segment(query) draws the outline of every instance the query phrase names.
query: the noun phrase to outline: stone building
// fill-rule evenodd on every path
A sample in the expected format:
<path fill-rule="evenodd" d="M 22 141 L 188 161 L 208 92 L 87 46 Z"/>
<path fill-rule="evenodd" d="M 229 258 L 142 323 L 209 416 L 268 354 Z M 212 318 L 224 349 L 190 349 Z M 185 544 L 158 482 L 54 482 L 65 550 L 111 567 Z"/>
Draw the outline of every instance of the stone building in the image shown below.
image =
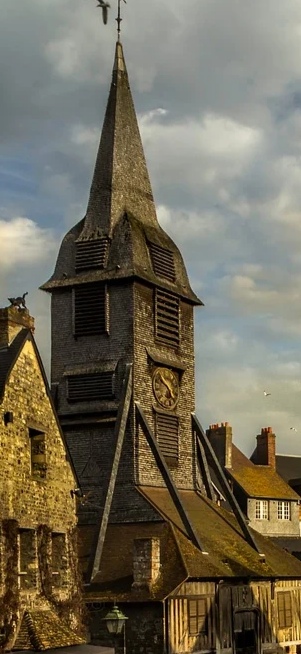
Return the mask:
<path fill-rule="evenodd" d="M 300 496 L 278 473 L 276 469 L 276 437 L 271 427 L 263 428 L 257 438 L 256 447 L 250 459 L 232 442 L 232 428 L 227 422 L 210 426 L 206 433 L 233 491 L 238 502 L 251 527 L 263 534 L 274 538 L 276 543 L 292 552 L 299 551 L 301 547 L 299 520 L 299 510 Z"/>
<path fill-rule="evenodd" d="M 80 635 L 81 623 L 81 584 L 77 560 L 77 551 L 75 499 L 70 492 L 76 488 L 77 480 L 53 406 L 45 374 L 33 336 L 34 322 L 27 309 L 11 307 L 0 309 L 0 442 L 1 446 L 0 487 L 1 518 L 0 525 L 0 631 L 1 647 L 8 649 L 45 649 L 79 644 L 84 642 Z"/>
<path fill-rule="evenodd" d="M 126 644 L 131 654 L 193 652 L 260 652 L 264 647 L 275 653 L 285 647 L 293 653 L 301 644 L 301 563 L 249 528 L 205 433 L 194 414 L 195 389 L 194 366 L 193 310 L 203 304 L 191 289 L 182 257 L 177 247 L 159 225 L 133 103 L 122 47 L 117 41 L 112 80 L 86 215 L 69 231 L 62 242 L 53 276 L 41 287 L 52 295 L 51 314 L 52 331 L 51 382 L 57 412 L 85 498 L 79 513 L 81 556 L 85 573 L 85 598 L 91 613 L 91 640 L 105 643 L 103 616 L 116 600 L 127 616 Z M 216 505 L 208 465 L 208 456 L 222 484 L 222 491 L 234 511 L 234 516 Z"/>

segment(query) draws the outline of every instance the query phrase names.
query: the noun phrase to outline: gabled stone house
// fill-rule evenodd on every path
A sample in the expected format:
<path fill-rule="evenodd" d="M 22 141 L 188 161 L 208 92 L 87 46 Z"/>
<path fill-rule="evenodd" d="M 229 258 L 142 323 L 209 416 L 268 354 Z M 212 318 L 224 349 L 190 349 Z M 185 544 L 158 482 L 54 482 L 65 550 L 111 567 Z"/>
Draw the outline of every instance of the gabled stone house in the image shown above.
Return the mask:
<path fill-rule="evenodd" d="M 171 654 L 191 652 L 231 652 L 292 651 L 301 646 L 301 563 L 249 528 L 208 439 L 194 414 L 195 400 L 193 310 L 203 304 L 191 289 L 182 256 L 175 244 L 159 225 L 129 84 L 122 46 L 117 40 L 111 86 L 86 215 L 63 239 L 53 276 L 41 287 L 52 295 L 52 331 L 51 382 L 60 421 L 81 486 L 87 499 L 79 509 L 81 553 L 85 574 L 85 599 L 91 615 L 90 629 L 93 642 L 105 643 L 107 638 L 102 618 L 117 600 L 128 617 L 125 643 L 130 654 Z M 216 506 L 208 465 L 209 459 L 234 514 Z"/>
<path fill-rule="evenodd" d="M 0 442 L 1 452 L 0 475 L 0 502 L 1 508 L 0 531 L 0 628 L 1 646 L 5 649 L 44 649 L 74 645 L 85 642 L 79 633 L 82 628 L 81 619 L 81 581 L 78 567 L 75 500 L 71 495 L 78 483 L 53 406 L 44 370 L 33 336 L 34 322 L 27 309 L 10 306 L 0 310 Z"/>
<path fill-rule="evenodd" d="M 300 496 L 278 473 L 276 469 L 276 439 L 275 435 L 270 427 L 263 428 L 257 438 L 256 447 L 250 459 L 243 454 L 232 441 L 232 429 L 228 422 L 210 426 L 206 433 L 221 465 L 237 500 L 251 527 L 262 534 L 272 537 L 276 543 L 292 552 L 299 552 L 301 548 L 299 512 Z"/>

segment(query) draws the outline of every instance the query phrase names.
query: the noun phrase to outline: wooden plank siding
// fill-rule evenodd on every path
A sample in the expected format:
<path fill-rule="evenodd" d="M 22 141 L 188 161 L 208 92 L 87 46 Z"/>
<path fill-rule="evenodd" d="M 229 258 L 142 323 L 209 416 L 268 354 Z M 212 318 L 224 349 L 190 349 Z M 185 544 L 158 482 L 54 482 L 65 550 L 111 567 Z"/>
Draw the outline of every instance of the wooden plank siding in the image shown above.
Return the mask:
<path fill-rule="evenodd" d="M 196 652 L 219 652 L 224 654 L 234 652 L 234 641 L 235 633 L 255 626 L 259 652 L 263 651 L 276 652 L 277 647 L 289 647 L 288 651 L 296 652 L 296 645 L 301 645 L 301 580 L 273 582 L 267 581 L 252 582 L 248 584 L 233 584 L 226 582 L 219 583 L 196 581 L 186 581 L 168 601 L 168 614 L 169 654 L 180 654 Z M 191 633 L 195 627 L 197 606 L 204 607 L 204 598 L 207 604 L 206 620 L 198 622 L 201 626 L 198 635 Z M 291 625 L 279 629 L 279 615 L 283 625 L 286 622 Z M 279 593 L 286 593 L 285 597 L 279 597 Z M 193 619 L 189 613 L 189 600 L 191 614 L 193 611 Z M 198 605 L 196 600 L 201 600 Z"/>

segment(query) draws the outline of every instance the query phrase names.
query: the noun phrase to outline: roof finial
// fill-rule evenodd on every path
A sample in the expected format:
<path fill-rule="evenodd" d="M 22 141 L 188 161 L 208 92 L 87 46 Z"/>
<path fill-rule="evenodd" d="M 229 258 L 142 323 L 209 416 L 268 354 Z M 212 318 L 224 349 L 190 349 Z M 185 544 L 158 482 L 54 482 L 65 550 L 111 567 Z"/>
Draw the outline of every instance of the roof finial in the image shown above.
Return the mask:
<path fill-rule="evenodd" d="M 120 4 L 121 0 L 118 0 L 118 12 L 116 20 L 117 24 L 117 33 L 118 43 L 120 40 L 120 33 L 121 29 L 120 27 L 122 19 L 121 16 L 120 8 Z M 126 0 L 122 0 L 125 2 L 126 4 Z"/>

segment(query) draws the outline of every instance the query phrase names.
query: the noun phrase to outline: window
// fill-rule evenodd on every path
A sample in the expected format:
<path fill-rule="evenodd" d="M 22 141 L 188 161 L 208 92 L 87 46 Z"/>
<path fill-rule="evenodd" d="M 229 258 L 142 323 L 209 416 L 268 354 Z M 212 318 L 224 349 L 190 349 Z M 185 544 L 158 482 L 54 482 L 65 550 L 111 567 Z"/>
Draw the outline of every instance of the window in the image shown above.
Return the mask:
<path fill-rule="evenodd" d="M 104 372 L 75 375 L 68 377 L 68 398 L 69 402 L 99 400 L 110 399 L 114 397 L 113 388 L 113 373 L 111 372 Z"/>
<path fill-rule="evenodd" d="M 52 582 L 53 587 L 59 588 L 67 584 L 67 556 L 66 539 L 65 534 L 57 533 L 52 533 L 51 538 L 51 560 Z"/>
<path fill-rule="evenodd" d="M 157 339 L 171 346 L 178 347 L 180 339 L 180 325 L 179 304 L 179 300 L 175 295 L 156 289 L 155 294 L 155 335 Z"/>
<path fill-rule="evenodd" d="M 179 421 L 178 416 L 161 413 L 156 413 L 156 434 L 160 450 L 162 454 L 167 460 L 168 462 L 176 464 L 178 462 L 179 430 Z"/>
<path fill-rule="evenodd" d="M 278 592 L 277 595 L 278 624 L 279 629 L 287 628 L 292 626 L 292 609 L 291 594 L 288 590 L 284 592 Z"/>
<path fill-rule="evenodd" d="M 174 283 L 175 279 L 175 270 L 173 253 L 169 250 L 158 245 L 150 242 L 149 247 L 153 269 L 155 274 L 168 280 Z"/>
<path fill-rule="evenodd" d="M 290 502 L 288 501 L 278 501 L 278 519 L 281 520 L 290 520 L 291 516 L 290 515 Z"/>
<path fill-rule="evenodd" d="M 74 335 L 78 337 L 87 335 L 102 334 L 107 332 L 107 295 L 105 285 L 95 284 L 86 284 L 75 287 L 73 291 L 74 325 Z"/>
<path fill-rule="evenodd" d="M 30 455 L 31 475 L 33 479 L 40 480 L 44 480 L 46 477 L 47 468 L 46 461 L 46 452 L 45 433 L 35 429 L 29 428 L 30 448 Z"/>
<path fill-rule="evenodd" d="M 268 510 L 268 501 L 264 500 L 256 500 L 255 515 L 255 519 L 267 520 L 269 519 Z"/>
<path fill-rule="evenodd" d="M 106 265 L 108 249 L 108 241 L 107 237 L 102 239 L 94 239 L 83 241 L 78 241 L 76 245 L 76 272 L 80 272 L 86 270 L 98 268 L 102 268 Z"/>
<path fill-rule="evenodd" d="M 21 529 L 18 538 L 18 571 L 19 587 L 21 590 L 32 589 L 36 587 L 37 561 L 36 534 L 34 530 Z"/>
<path fill-rule="evenodd" d="M 207 598 L 203 597 L 205 598 L 191 599 L 188 600 L 188 627 L 189 635 L 194 636 L 192 635 L 207 634 L 207 612 L 208 614 Z"/>

